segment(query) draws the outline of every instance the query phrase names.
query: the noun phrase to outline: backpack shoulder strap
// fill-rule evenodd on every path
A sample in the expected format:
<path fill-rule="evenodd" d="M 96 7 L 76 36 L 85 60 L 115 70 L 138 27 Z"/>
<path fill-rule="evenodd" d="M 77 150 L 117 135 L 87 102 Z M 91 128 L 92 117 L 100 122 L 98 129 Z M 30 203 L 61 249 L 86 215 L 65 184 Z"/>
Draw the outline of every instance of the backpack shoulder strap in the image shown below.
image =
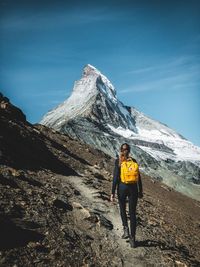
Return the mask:
<path fill-rule="evenodd" d="M 137 162 L 134 158 L 130 156 L 128 159 L 133 161 L 133 162 L 137 163 Z"/>

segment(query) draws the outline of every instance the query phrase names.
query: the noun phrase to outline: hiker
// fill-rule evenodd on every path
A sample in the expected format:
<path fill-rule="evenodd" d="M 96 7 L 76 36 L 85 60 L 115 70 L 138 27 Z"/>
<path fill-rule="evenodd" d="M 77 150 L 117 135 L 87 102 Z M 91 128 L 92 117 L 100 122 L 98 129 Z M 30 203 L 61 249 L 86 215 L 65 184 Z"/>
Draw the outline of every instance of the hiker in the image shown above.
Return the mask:
<path fill-rule="evenodd" d="M 136 247 L 135 234 L 136 236 L 136 209 L 138 197 L 141 198 L 143 197 L 142 183 L 138 165 L 135 159 L 129 156 L 130 151 L 130 147 L 127 143 L 121 144 L 120 153 L 120 157 L 116 158 L 113 179 L 112 188 L 112 192 L 110 197 L 110 201 L 113 202 L 115 199 L 115 191 L 117 186 L 117 192 L 121 218 L 123 226 L 124 232 L 122 236 L 123 240 L 129 238 L 130 246 L 134 248 Z M 129 231 L 126 210 L 126 200 L 128 196 L 129 207 L 130 221 L 130 234 Z"/>

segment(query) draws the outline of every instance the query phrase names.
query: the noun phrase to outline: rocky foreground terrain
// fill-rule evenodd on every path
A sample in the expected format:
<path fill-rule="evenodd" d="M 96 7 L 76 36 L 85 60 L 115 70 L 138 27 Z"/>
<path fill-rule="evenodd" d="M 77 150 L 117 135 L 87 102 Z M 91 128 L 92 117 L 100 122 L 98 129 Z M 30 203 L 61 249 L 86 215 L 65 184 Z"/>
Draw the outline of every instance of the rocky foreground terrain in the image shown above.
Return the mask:
<path fill-rule="evenodd" d="M 25 115 L 17 108 L 10 103 L 8 99 L 0 95 L 0 249 L 0 266 L 137 266 L 200 266 L 200 202 L 194 200 L 179 193 L 150 177 L 142 175 L 144 194 L 143 199 L 139 199 L 137 210 L 138 225 L 137 230 L 137 248 L 131 249 L 128 242 L 121 239 L 122 230 L 117 201 L 113 204 L 109 200 L 111 187 L 114 159 L 100 151 L 41 125 L 32 125 L 26 121 Z"/>

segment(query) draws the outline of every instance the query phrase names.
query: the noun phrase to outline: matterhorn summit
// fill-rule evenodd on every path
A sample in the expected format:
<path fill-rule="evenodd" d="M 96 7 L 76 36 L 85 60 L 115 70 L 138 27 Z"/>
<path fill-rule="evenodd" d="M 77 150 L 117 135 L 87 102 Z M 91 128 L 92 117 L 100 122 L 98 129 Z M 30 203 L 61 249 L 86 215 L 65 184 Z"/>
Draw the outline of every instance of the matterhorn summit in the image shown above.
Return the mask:
<path fill-rule="evenodd" d="M 41 124 L 45 125 L 95 147 L 114 157 L 119 153 L 119 148 L 122 143 L 127 142 L 131 145 L 131 154 L 136 158 L 140 165 L 143 172 L 161 181 L 171 187 L 193 198 L 200 200 L 200 148 L 194 145 L 178 133 L 164 124 L 152 119 L 133 107 L 129 107 L 123 104 L 117 97 L 116 89 L 105 75 L 93 66 L 89 64 L 84 67 L 81 79 L 75 82 L 70 97 L 45 115 L 41 121 Z"/>
<path fill-rule="evenodd" d="M 98 121 L 104 123 L 106 119 L 106 121 L 115 127 L 121 127 L 119 126 L 127 127 L 134 131 L 138 131 L 135 127 L 134 121 L 130 113 L 127 109 L 117 98 L 115 89 L 111 82 L 98 70 L 94 67 L 89 64 L 84 67 L 83 72 L 81 79 L 75 82 L 74 85 L 71 96 L 65 101 L 56 108 L 46 114 L 42 120 L 41 123 L 57 130 L 61 130 L 67 121 L 77 117 L 81 117 L 88 118 L 94 115 Z"/>

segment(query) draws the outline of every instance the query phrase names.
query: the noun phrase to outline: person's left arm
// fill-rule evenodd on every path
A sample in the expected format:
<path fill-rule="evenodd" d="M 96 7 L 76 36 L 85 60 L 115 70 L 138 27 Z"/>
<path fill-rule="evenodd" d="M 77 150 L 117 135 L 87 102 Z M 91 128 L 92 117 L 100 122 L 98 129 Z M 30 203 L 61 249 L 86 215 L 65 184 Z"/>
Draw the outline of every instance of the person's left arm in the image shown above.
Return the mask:
<path fill-rule="evenodd" d="M 137 183 L 138 187 L 138 197 L 141 198 L 143 197 L 143 188 L 141 176 L 140 172 L 139 171 L 139 175 Z"/>

